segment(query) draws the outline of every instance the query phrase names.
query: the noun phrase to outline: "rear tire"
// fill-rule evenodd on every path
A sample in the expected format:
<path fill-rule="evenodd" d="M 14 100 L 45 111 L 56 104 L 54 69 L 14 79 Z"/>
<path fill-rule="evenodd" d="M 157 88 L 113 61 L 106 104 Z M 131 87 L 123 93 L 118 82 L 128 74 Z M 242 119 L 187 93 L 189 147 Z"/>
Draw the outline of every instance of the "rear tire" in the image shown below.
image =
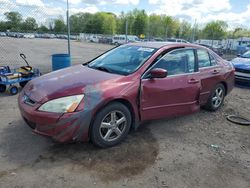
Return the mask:
<path fill-rule="evenodd" d="M 212 91 L 207 103 L 204 107 L 206 109 L 210 111 L 217 111 L 223 104 L 225 96 L 225 89 L 224 85 L 220 83 L 221 84 L 217 84 L 213 91 Z"/>
<path fill-rule="evenodd" d="M 129 132 L 131 125 L 131 114 L 127 107 L 119 102 L 115 102 L 108 105 L 99 111 L 96 116 L 92 125 L 91 132 L 91 140 L 93 143 L 95 145 L 102 148 L 111 147 L 119 143 L 125 139 Z"/>
<path fill-rule="evenodd" d="M 9 91 L 11 95 L 16 95 L 18 92 L 18 88 L 15 86 L 10 86 Z"/>
<path fill-rule="evenodd" d="M 5 92 L 7 87 L 5 86 L 7 85 L 0 84 L 0 93 L 4 93 Z"/>

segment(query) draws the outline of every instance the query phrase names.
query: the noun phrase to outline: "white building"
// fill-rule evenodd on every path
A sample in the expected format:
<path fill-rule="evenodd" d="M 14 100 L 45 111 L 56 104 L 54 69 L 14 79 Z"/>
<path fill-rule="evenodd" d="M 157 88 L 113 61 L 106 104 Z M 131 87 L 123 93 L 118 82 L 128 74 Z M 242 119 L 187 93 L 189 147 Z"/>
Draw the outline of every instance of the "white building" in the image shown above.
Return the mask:
<path fill-rule="evenodd" d="M 196 42 L 194 43 L 201 44 L 202 44 L 210 46 L 221 46 L 221 40 L 213 40 L 203 39 L 199 39 L 201 40 L 196 40 Z"/>
<path fill-rule="evenodd" d="M 240 47 L 245 47 L 246 49 L 246 50 L 250 48 L 250 38 L 244 37 L 240 37 L 242 38 L 234 39 L 226 39 L 222 40 L 222 42 L 221 43 L 224 49 L 237 50 L 239 46 Z"/>

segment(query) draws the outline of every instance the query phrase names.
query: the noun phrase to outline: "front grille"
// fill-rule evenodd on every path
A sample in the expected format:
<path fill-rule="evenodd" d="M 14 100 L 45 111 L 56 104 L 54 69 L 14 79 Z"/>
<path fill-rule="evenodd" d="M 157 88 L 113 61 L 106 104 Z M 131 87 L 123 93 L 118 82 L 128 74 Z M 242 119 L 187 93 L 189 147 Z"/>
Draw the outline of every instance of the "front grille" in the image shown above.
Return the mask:
<path fill-rule="evenodd" d="M 245 73 L 249 73 L 250 75 L 250 70 L 243 69 L 237 68 L 235 68 L 235 71 L 238 72 Z"/>

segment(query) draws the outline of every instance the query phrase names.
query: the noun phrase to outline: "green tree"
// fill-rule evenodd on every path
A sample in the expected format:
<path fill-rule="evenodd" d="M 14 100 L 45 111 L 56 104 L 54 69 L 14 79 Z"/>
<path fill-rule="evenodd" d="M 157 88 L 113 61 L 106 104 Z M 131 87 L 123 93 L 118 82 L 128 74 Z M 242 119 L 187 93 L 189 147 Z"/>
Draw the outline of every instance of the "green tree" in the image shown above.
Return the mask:
<path fill-rule="evenodd" d="M 129 35 L 133 35 L 134 34 L 133 31 L 133 27 L 135 19 L 135 16 L 134 11 L 131 11 L 126 14 L 126 17 L 125 26 L 127 21 L 128 25 L 128 33 Z"/>
<path fill-rule="evenodd" d="M 57 33 L 61 33 L 66 32 L 66 26 L 63 19 L 59 18 L 59 19 L 54 20 L 54 31 Z"/>
<path fill-rule="evenodd" d="M 117 29 L 116 33 L 119 34 L 125 34 L 126 30 L 126 20 L 127 18 L 124 12 L 121 12 L 120 16 L 118 17 L 116 22 L 117 22 L 116 26 L 117 24 Z"/>
<path fill-rule="evenodd" d="M 37 29 L 39 31 L 37 32 L 45 33 L 49 31 L 49 30 L 46 26 L 42 25 Z"/>
<path fill-rule="evenodd" d="M 16 30 L 20 28 L 22 20 L 22 15 L 18 12 L 8 12 L 4 13 L 5 16 L 7 21 L 6 24 L 7 24 L 7 28 L 12 30 Z"/>
<path fill-rule="evenodd" d="M 72 33 L 82 33 L 86 32 L 87 24 L 88 23 L 91 18 L 92 20 L 93 14 L 87 13 L 83 13 L 81 12 L 73 15 L 71 15 L 70 20 L 70 24 Z"/>
<path fill-rule="evenodd" d="M 233 38 L 234 39 L 242 37 L 250 37 L 250 30 L 246 29 L 247 28 L 237 27 L 239 28 L 235 28 L 234 30 L 228 32 L 227 34 L 229 38 Z"/>
<path fill-rule="evenodd" d="M 152 14 L 149 16 L 148 25 L 148 34 L 150 38 L 153 37 L 162 37 L 164 32 L 164 28 L 162 24 L 161 16 L 160 15 Z"/>
<path fill-rule="evenodd" d="M 147 27 L 147 15 L 145 11 L 146 10 L 135 10 L 134 15 L 135 13 L 135 18 L 133 24 L 133 34 L 137 35 L 138 37 L 141 34 L 145 34 Z"/>
<path fill-rule="evenodd" d="M 203 33 L 206 38 L 209 39 L 214 40 L 214 39 L 218 40 L 222 39 L 226 36 L 227 32 L 228 31 L 226 31 L 228 27 L 227 23 L 223 21 L 218 20 L 216 21 L 212 21 L 206 24 L 205 28 L 203 29 Z"/>
<path fill-rule="evenodd" d="M 178 30 L 180 25 L 179 20 L 174 18 L 170 16 L 163 15 L 162 18 L 162 23 L 164 28 L 164 32 L 163 32 L 165 37 L 167 38 L 176 37 L 177 30 Z"/>
<path fill-rule="evenodd" d="M 103 34 L 115 34 L 116 32 L 117 25 L 115 24 L 117 24 L 116 20 L 116 16 L 112 13 L 103 13 L 102 15 L 103 19 L 102 28 Z"/>
<path fill-rule="evenodd" d="M 0 24 L 0 31 L 3 32 L 4 32 L 8 29 L 9 29 L 7 24 L 5 23 L 7 22 L 1 21 Z"/>
<path fill-rule="evenodd" d="M 38 24 L 37 24 L 35 19 L 31 17 L 28 17 L 28 19 L 27 17 L 25 21 L 22 25 L 22 27 L 24 31 L 34 31 L 38 28 Z"/>
<path fill-rule="evenodd" d="M 99 34 L 103 33 L 102 25 L 103 21 L 103 17 L 101 12 L 97 12 L 99 13 L 96 13 L 87 20 L 86 25 L 85 32 L 88 33 Z"/>
<path fill-rule="evenodd" d="M 192 36 L 192 27 L 190 23 L 186 21 L 184 21 L 180 23 L 179 29 L 178 38 L 186 39 L 187 40 L 191 40 Z"/>

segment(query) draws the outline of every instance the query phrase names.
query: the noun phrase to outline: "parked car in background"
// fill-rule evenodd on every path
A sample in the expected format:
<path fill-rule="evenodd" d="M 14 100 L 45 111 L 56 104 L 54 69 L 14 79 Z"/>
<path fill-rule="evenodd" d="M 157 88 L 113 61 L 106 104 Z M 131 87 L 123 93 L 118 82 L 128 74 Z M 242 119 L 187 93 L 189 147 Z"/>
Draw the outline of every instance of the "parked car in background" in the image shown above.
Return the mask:
<path fill-rule="evenodd" d="M 93 35 L 89 36 L 87 40 L 91 42 L 98 43 L 99 41 L 99 37 L 96 35 Z"/>
<path fill-rule="evenodd" d="M 235 68 L 235 76 L 236 82 L 238 82 L 250 84 L 250 51 L 248 51 L 241 55 L 240 55 L 236 58 L 231 61 L 233 64 Z"/>
<path fill-rule="evenodd" d="M 70 40 L 77 40 L 77 36 L 75 35 L 70 35 Z M 67 38 L 68 38 L 68 37 L 67 36 Z"/>
<path fill-rule="evenodd" d="M 99 43 L 110 44 L 112 44 L 112 37 L 102 36 L 104 37 L 100 37 L 99 39 Z"/>
<path fill-rule="evenodd" d="M 114 37 L 113 35 L 112 44 L 119 45 L 125 44 L 131 42 L 140 42 L 140 40 L 137 36 L 133 35 L 127 35 L 127 37 L 126 39 L 126 35 L 115 35 Z"/>
<path fill-rule="evenodd" d="M 163 39 L 158 37 L 159 38 L 155 38 L 149 40 L 152 41 L 163 42 L 164 40 Z"/>
<path fill-rule="evenodd" d="M 36 33 L 35 36 L 35 38 L 42 38 L 42 34 L 40 33 Z"/>
<path fill-rule="evenodd" d="M 23 38 L 24 34 L 23 33 L 15 32 L 6 32 L 7 36 L 17 38 Z"/>
<path fill-rule="evenodd" d="M 25 33 L 23 37 L 28 39 L 32 39 L 35 38 L 35 35 L 31 33 L 26 33 L 26 35 Z"/>
<path fill-rule="evenodd" d="M 60 34 L 56 34 L 56 38 L 59 39 L 67 39 L 67 38 L 66 34 L 64 38 L 64 35 Z"/>
<path fill-rule="evenodd" d="M 41 38 L 49 39 L 53 39 L 57 37 L 55 36 L 57 35 L 48 33 L 43 33 L 42 35 L 41 33 Z"/>
<path fill-rule="evenodd" d="M 24 37 L 24 33 L 16 33 L 15 36 L 17 38 L 23 38 Z"/>
<path fill-rule="evenodd" d="M 7 36 L 5 32 L 0 32 L 0 37 L 6 37 Z"/>
<path fill-rule="evenodd" d="M 234 67 L 229 63 L 210 50 L 201 46 L 191 44 L 179 43 L 175 44 L 171 43 L 157 42 L 143 42 L 139 43 L 131 43 L 117 47 L 107 52 L 91 61 L 86 64 L 75 66 L 47 74 L 28 82 L 20 94 L 18 99 L 21 115 L 34 132 L 43 135 L 48 136 L 59 142 L 84 141 L 90 140 L 96 145 L 100 147 L 110 147 L 123 141 L 131 129 L 136 129 L 142 122 L 155 119 L 175 117 L 190 114 L 196 112 L 202 107 L 212 111 L 216 111 L 222 106 L 225 96 L 233 89 L 234 83 Z"/>
<path fill-rule="evenodd" d="M 189 42 L 183 39 L 169 38 L 164 41 L 170 42 L 183 43 L 189 43 Z"/>
<path fill-rule="evenodd" d="M 198 44 L 200 45 L 208 48 L 212 50 L 220 56 L 223 56 L 223 51 L 222 47 L 217 46 L 215 45 L 211 46 L 206 44 Z"/>

